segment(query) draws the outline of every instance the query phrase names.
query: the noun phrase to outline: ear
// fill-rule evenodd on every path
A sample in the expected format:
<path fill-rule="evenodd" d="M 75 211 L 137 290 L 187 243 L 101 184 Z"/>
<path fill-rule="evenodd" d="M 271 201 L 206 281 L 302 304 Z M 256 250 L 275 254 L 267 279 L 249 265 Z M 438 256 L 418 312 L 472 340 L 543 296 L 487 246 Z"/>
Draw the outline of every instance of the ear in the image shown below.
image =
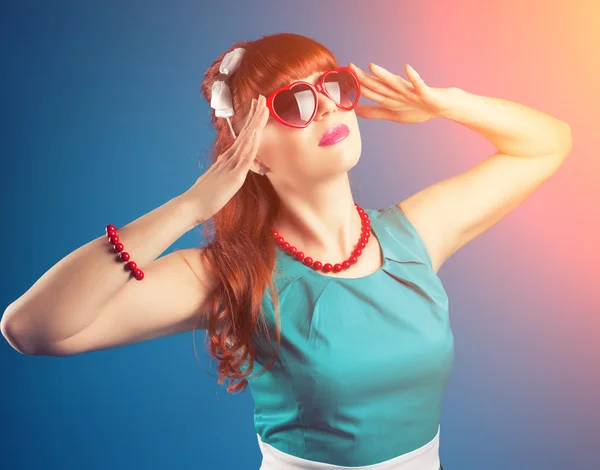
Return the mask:
<path fill-rule="evenodd" d="M 266 169 L 264 165 L 257 159 L 255 159 L 250 168 L 250 170 L 260 175 L 264 175 L 266 173 Z"/>

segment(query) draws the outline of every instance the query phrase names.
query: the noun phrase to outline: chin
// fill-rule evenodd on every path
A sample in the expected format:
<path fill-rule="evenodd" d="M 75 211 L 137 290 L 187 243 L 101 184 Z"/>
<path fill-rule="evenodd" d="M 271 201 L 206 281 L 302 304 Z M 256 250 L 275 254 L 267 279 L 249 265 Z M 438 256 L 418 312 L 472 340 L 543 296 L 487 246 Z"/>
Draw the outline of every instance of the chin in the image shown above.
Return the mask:
<path fill-rule="evenodd" d="M 332 167 L 333 171 L 337 173 L 347 172 L 357 165 L 360 159 L 362 148 L 362 142 L 359 135 L 355 134 L 351 133 L 344 140 L 333 145 L 332 148 L 328 149 L 331 153 L 330 155 L 339 155 L 339 158 L 331 159 Z"/>
<path fill-rule="evenodd" d="M 357 163 L 361 153 L 362 149 L 362 140 L 358 131 L 359 130 L 351 129 L 350 134 L 346 138 L 339 142 L 331 146 L 325 148 L 333 152 L 337 151 L 339 153 L 344 155 L 348 161 L 353 161 Z"/>

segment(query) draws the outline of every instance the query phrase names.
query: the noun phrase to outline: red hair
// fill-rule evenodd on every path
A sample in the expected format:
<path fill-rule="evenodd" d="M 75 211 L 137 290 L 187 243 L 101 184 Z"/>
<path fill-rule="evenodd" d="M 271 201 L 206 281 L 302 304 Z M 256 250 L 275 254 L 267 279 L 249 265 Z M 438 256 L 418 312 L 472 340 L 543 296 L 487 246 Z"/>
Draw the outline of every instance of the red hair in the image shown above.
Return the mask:
<path fill-rule="evenodd" d="M 276 247 L 271 231 L 279 209 L 279 198 L 268 178 L 250 171 L 241 188 L 222 209 L 204 224 L 205 236 L 209 239 L 210 225 L 214 225 L 214 238 L 204 246 L 202 253 L 203 260 L 217 282 L 208 302 L 208 310 L 202 313 L 209 318 L 206 341 L 210 355 L 218 360 L 219 384 L 229 377 L 228 392 L 244 391 L 248 383 L 246 378 L 252 371 L 257 352 L 262 353 L 254 341 L 260 328 L 269 342 L 271 337 L 262 309 L 263 297 L 268 286 L 268 298 L 273 304 L 276 317 L 276 343 L 278 352 L 280 344 L 280 319 L 277 293 L 272 277 L 276 262 Z M 236 135 L 239 135 L 253 98 L 258 98 L 259 94 L 266 96 L 274 89 L 317 72 L 324 72 L 339 66 L 335 57 L 326 47 L 307 37 L 289 33 L 278 33 L 247 42 L 237 42 L 218 57 L 207 70 L 201 87 L 204 98 L 210 103 L 212 85 L 219 75 L 219 66 L 225 54 L 239 46 L 246 50 L 239 68 L 228 78 L 235 114 L 230 119 Z M 217 130 L 212 149 L 212 162 L 235 142 L 225 118 L 216 118 L 211 107 L 212 126 Z M 274 361 L 266 365 L 262 376 Z M 245 365 L 249 366 L 246 372 L 240 369 Z"/>

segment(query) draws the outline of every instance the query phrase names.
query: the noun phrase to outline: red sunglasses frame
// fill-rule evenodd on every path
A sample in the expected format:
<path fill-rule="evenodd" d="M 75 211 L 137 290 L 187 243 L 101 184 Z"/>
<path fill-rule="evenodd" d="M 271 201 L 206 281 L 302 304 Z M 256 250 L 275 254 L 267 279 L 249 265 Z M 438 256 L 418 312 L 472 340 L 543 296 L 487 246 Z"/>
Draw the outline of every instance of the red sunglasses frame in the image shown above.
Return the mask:
<path fill-rule="evenodd" d="M 316 85 L 300 80 L 294 82 L 284 87 L 279 88 L 270 93 L 266 100 L 266 104 L 270 111 L 270 115 L 274 117 L 279 122 L 287 126 L 295 128 L 305 128 L 312 122 L 317 112 L 318 108 L 319 93 L 322 93 L 335 102 L 338 108 L 345 110 L 353 110 L 360 98 L 360 82 L 356 74 L 349 67 L 343 66 L 324 73 Z M 313 113 L 305 125 L 296 125 L 289 123 L 278 116 L 274 108 L 273 103 L 276 96 L 279 92 L 290 90 L 290 89 L 299 84 L 307 85 L 312 90 L 316 104 Z M 342 71 L 349 72 L 356 82 L 357 90 L 357 97 L 350 107 L 345 107 L 338 104 L 327 91 L 324 86 L 325 80 L 327 76 L 333 73 L 337 73 Z"/>

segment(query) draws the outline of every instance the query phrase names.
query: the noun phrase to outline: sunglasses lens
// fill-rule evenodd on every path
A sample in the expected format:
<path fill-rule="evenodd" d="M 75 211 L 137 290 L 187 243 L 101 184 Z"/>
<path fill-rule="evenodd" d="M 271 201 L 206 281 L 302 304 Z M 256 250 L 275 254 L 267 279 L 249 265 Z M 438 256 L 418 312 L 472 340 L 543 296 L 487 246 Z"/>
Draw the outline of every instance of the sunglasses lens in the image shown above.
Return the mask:
<path fill-rule="evenodd" d="M 357 102 L 358 92 L 357 82 L 353 75 L 347 71 L 344 70 L 328 74 L 325 80 L 324 86 L 328 93 L 339 106 L 345 109 L 352 109 Z"/>
<path fill-rule="evenodd" d="M 315 108 L 315 95 L 311 88 L 303 84 L 298 84 L 291 89 L 279 92 L 275 97 L 273 101 L 273 107 L 278 116 L 287 123 L 294 125 L 303 125 L 307 123 L 313 115 Z"/>
<path fill-rule="evenodd" d="M 273 107 L 276 113 L 281 119 L 290 124 L 302 126 L 309 122 L 315 112 L 316 104 L 316 98 L 315 94 L 311 88 L 303 84 L 297 84 L 292 89 L 279 92 L 274 98 L 273 103 Z M 347 71 L 343 70 L 342 71 L 334 72 L 328 74 L 325 79 L 324 86 L 327 92 L 340 108 L 348 110 L 353 108 L 358 100 L 358 89 L 357 82 L 353 74 Z"/>

